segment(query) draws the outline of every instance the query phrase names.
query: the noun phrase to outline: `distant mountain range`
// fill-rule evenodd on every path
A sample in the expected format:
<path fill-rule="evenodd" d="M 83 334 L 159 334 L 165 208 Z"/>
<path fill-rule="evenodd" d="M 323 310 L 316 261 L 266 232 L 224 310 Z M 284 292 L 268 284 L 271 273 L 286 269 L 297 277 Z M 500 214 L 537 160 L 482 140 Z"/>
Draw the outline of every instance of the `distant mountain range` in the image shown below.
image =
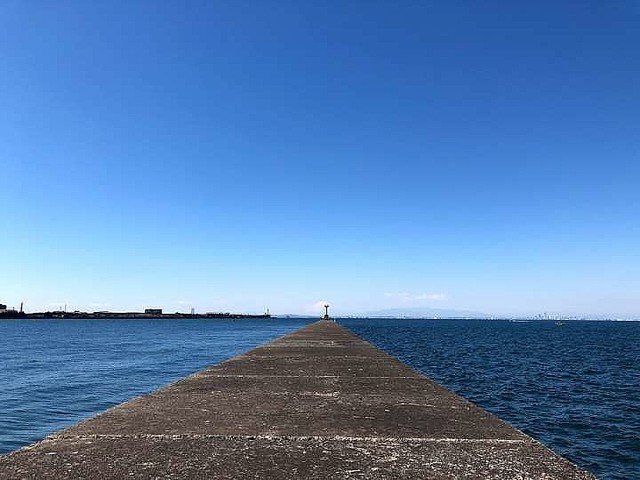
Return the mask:
<path fill-rule="evenodd" d="M 362 312 L 350 311 L 337 312 L 335 317 L 386 318 L 423 318 L 427 319 L 440 318 L 444 319 L 449 318 L 468 318 L 479 319 L 500 318 L 505 319 L 512 318 L 536 320 L 628 320 L 640 321 L 640 317 L 628 315 L 579 314 L 573 314 L 569 313 L 561 314 L 511 313 L 489 314 L 481 312 L 468 310 L 448 309 L 442 309 L 421 307 L 405 308 L 401 307 Z M 320 319 L 320 315 L 298 314 L 278 314 L 273 317 L 314 318 Z"/>
<path fill-rule="evenodd" d="M 465 310 L 428 308 L 421 307 L 415 308 L 395 308 L 372 311 L 364 312 L 339 313 L 335 316 L 341 317 L 350 316 L 376 318 L 374 317 L 413 318 L 489 318 L 492 316 L 481 312 Z M 320 318 L 320 315 L 289 314 L 289 315 L 280 314 L 274 316 L 279 317 L 289 316 L 300 318 Z"/>
<path fill-rule="evenodd" d="M 373 317 L 396 317 L 419 318 L 487 318 L 491 316 L 481 312 L 465 310 L 428 308 L 424 307 L 417 307 L 415 308 L 394 308 L 365 312 L 362 316 Z"/>

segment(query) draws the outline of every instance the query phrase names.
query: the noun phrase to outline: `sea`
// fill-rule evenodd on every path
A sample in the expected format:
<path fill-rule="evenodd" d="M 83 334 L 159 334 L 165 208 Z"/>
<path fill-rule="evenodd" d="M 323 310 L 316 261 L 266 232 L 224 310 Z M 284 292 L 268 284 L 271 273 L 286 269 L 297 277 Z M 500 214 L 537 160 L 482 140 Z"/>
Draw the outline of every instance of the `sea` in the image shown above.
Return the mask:
<path fill-rule="evenodd" d="M 602 479 L 640 479 L 640 322 L 377 319 L 339 319 L 348 329 L 441 384 L 514 425 Z M 13 451 L 135 396 L 149 392 L 189 374 L 232 357 L 265 342 L 298 329 L 314 320 L 301 318 L 265 320 L 238 319 L 178 320 L 0 320 L 0 454 Z"/>

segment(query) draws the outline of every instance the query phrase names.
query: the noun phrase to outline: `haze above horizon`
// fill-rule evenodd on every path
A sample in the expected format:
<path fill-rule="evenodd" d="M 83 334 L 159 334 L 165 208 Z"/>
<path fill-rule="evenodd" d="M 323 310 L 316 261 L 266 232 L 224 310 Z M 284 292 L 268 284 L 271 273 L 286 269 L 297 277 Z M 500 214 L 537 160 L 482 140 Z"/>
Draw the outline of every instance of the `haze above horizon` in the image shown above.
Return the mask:
<path fill-rule="evenodd" d="M 0 187 L 0 303 L 47 311 L 65 304 L 77 310 L 124 310 L 155 306 L 170 311 L 203 311 L 320 313 L 326 301 L 336 314 L 403 308 L 459 309 L 498 315 L 547 312 L 640 318 L 639 138 L 640 110 L 640 4 L 637 0 L 601 1 L 296 2 L 292 1 L 86 2 L 19 2 L 0 2 L 0 160 L 2 183 Z"/>

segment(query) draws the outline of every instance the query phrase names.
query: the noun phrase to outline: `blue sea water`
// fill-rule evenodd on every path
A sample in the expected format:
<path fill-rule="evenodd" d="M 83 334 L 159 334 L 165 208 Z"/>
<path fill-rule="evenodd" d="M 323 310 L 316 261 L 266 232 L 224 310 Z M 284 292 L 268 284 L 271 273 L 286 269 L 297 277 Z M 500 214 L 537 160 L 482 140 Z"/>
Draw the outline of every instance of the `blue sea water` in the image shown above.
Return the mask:
<path fill-rule="evenodd" d="M 62 429 L 128 399 L 154 390 L 189 374 L 237 355 L 258 345 L 304 326 L 310 320 L 232 320 L 228 319 L 194 320 L 6 320 L 0 321 L 0 455 L 41 439 L 52 432 Z"/>
<path fill-rule="evenodd" d="M 484 320 L 358 320 L 343 321 L 353 332 L 393 355 L 434 380 L 500 417 L 603 479 L 640 479 L 640 322 L 624 322 L 566 321 L 562 326 L 549 321 L 516 322 Z"/>
<path fill-rule="evenodd" d="M 350 319 L 341 321 L 349 329 L 447 387 L 487 409 L 605 480 L 640 478 L 640 322 L 567 322 L 561 327 L 552 322 L 515 323 L 506 321 Z M 264 342 L 302 327 L 309 319 L 267 320 L 0 320 L 0 454 L 21 447 L 127 399 L 151 391 L 195 371 L 238 354 Z"/>

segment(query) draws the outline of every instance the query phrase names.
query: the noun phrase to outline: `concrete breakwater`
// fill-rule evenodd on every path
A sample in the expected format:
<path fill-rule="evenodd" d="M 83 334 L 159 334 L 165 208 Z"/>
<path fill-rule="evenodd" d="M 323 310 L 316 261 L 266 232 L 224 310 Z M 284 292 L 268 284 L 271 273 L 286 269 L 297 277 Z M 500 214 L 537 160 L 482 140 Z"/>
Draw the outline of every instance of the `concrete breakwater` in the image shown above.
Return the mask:
<path fill-rule="evenodd" d="M 23 449 L 0 458 L 0 478 L 427 478 L 527 478 L 588 479 L 592 476 L 504 422 L 440 386 L 332 322 L 321 321 L 191 376 L 162 389 L 132 400 Z"/>

